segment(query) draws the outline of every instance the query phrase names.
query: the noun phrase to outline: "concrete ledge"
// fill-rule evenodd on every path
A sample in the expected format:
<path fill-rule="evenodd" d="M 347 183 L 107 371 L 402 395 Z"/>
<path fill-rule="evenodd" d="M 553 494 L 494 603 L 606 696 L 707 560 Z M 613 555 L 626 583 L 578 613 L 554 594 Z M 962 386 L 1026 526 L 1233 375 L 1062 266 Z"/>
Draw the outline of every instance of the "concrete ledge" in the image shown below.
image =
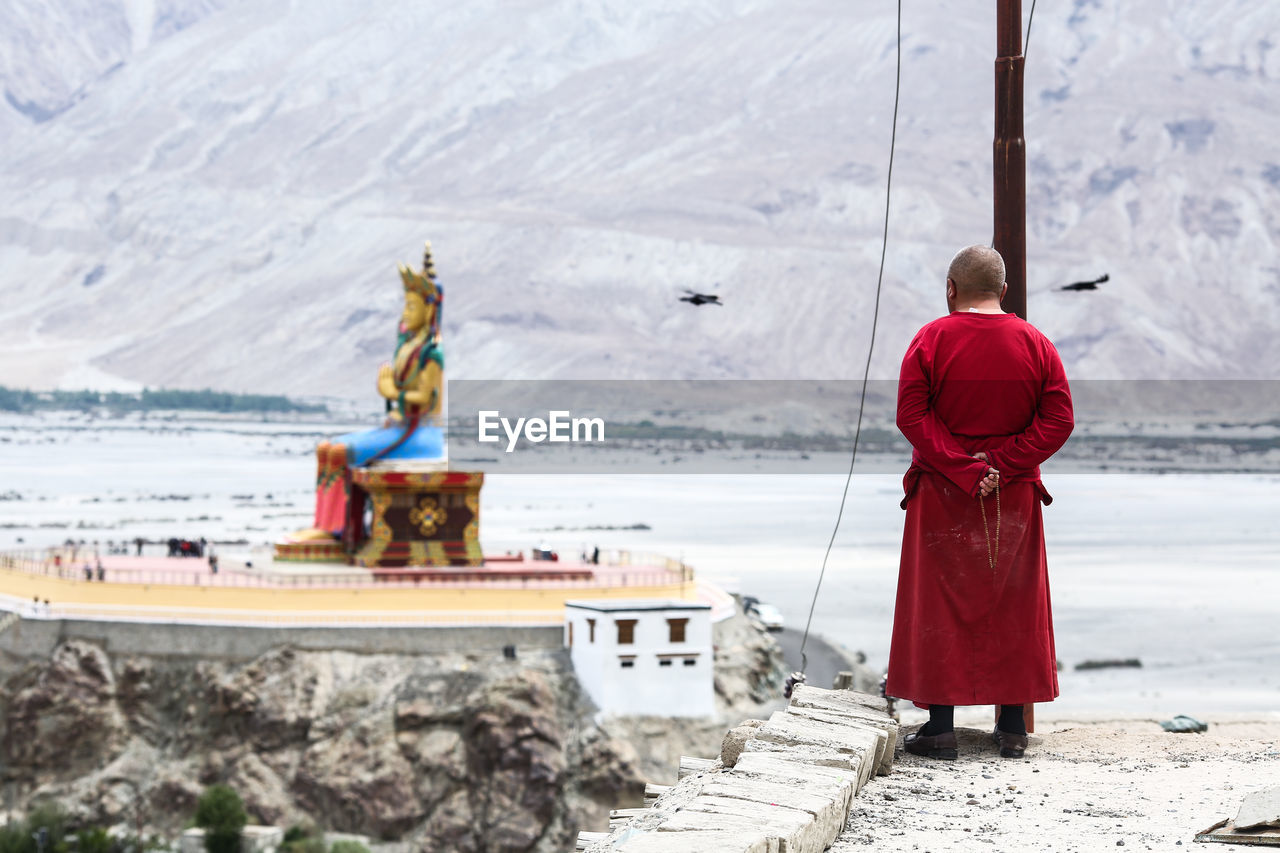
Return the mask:
<path fill-rule="evenodd" d="M 832 710 L 820 710 L 805 708 L 791 708 L 789 712 L 808 719 L 834 725 L 868 729 L 875 732 L 878 740 L 876 771 L 881 775 L 887 775 L 892 765 L 893 751 L 898 740 L 899 728 L 897 722 L 886 716 L 877 718 L 873 713 L 860 710 L 855 710 L 848 713 Z"/>
<path fill-rule="evenodd" d="M 74 638 L 98 644 L 114 655 L 138 654 L 178 658 L 218 658 L 230 660 L 251 660 L 273 649 L 286 646 L 307 651 L 346 651 L 363 654 L 411 654 L 448 652 L 499 651 L 508 643 L 520 650 L 557 651 L 563 647 L 563 628 L 559 626 L 470 626 L 289 628 L 125 622 L 65 619 L 24 619 L 0 636 L 0 653 L 20 659 L 47 659 L 60 642 Z"/>
<path fill-rule="evenodd" d="M 767 724 L 759 729 L 754 740 L 788 747 L 799 745 L 850 756 L 850 761 L 863 771 L 861 785 L 874 773 L 884 752 L 885 735 L 882 731 L 850 722 L 842 724 L 822 721 L 784 711 L 775 713 Z"/>
<path fill-rule="evenodd" d="M 799 686 L 788 708 L 754 729 L 744 744 L 730 743 L 727 750 L 738 753 L 687 774 L 648 808 L 637 812 L 605 838 L 585 848 L 594 853 L 822 853 L 844 829 L 855 795 L 874 773 L 891 770 L 898 728 L 882 699 L 869 695 Z"/>
<path fill-rule="evenodd" d="M 776 853 L 777 847 L 753 833 L 728 831 L 707 831 L 703 832 L 688 832 L 675 836 L 671 834 L 649 834 L 626 838 L 615 846 L 587 848 L 590 850 L 615 851 L 619 853 Z"/>

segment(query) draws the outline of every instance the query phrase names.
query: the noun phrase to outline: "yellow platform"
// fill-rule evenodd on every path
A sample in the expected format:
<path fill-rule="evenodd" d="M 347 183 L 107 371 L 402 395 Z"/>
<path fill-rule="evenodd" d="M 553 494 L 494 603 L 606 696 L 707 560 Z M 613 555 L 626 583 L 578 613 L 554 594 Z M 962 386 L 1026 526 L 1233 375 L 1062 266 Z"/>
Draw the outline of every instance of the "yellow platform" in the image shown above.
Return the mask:
<path fill-rule="evenodd" d="M 49 615 L 65 617 L 155 619 L 177 618 L 180 614 L 199 615 L 199 621 L 217 621 L 220 610 L 233 622 L 237 615 L 253 614 L 256 621 L 291 622 L 306 613 L 308 621 L 332 622 L 381 621 L 442 621 L 443 614 L 473 615 L 461 621 L 501 621 L 501 614 L 539 614 L 537 621 L 551 621 L 569 599 L 638 598 L 696 600 L 696 586 L 691 572 L 660 569 L 644 572 L 604 574 L 590 581 L 517 584 L 500 577 L 491 582 L 445 583 L 384 582 L 343 577 L 248 578 L 227 573 L 216 576 L 191 576 L 187 582 L 152 583 L 86 580 L 79 577 L 58 576 L 32 561 L 18 561 L 0 554 L 0 594 L 13 606 L 25 606 L 34 599 L 49 602 Z"/>

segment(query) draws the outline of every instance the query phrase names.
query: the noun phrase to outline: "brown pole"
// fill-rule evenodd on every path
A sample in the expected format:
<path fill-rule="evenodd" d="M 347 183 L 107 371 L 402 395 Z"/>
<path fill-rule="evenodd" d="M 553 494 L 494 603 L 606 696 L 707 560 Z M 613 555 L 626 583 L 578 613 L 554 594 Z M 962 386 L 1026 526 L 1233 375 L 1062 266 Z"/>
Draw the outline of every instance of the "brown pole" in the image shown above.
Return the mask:
<path fill-rule="evenodd" d="M 1020 0 L 997 0 L 997 57 L 995 65 L 995 130 L 993 148 L 994 192 L 993 196 L 994 246 L 1005 262 L 1008 288 L 1001 307 L 1027 320 L 1026 289 L 1025 191 L 1025 147 L 1023 119 L 1024 59 L 1022 53 L 1022 20 Z M 1024 704 L 1023 716 L 1027 731 L 1034 732 L 1034 704 Z M 1000 705 L 994 709 L 998 721 Z"/>
<path fill-rule="evenodd" d="M 1025 143 L 1023 135 L 1023 98 L 1024 58 L 1022 54 L 1022 31 L 1021 0 L 997 0 L 997 57 L 995 65 L 995 131 L 993 147 L 994 185 L 994 247 L 1005 261 L 1008 290 L 1002 304 L 1003 309 L 1026 319 L 1025 158 Z"/>

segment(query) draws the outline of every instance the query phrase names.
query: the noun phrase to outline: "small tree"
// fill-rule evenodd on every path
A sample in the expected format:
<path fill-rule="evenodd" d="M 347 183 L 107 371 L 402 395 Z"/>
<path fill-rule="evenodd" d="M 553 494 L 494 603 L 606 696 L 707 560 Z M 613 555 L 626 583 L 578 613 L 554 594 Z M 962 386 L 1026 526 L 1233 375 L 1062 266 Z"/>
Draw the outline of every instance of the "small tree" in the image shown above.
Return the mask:
<path fill-rule="evenodd" d="M 206 789 L 198 800 L 195 818 L 195 824 L 205 830 L 205 848 L 208 853 L 239 853 L 241 833 L 248 819 L 241 799 L 235 791 L 227 785 L 217 784 Z"/>

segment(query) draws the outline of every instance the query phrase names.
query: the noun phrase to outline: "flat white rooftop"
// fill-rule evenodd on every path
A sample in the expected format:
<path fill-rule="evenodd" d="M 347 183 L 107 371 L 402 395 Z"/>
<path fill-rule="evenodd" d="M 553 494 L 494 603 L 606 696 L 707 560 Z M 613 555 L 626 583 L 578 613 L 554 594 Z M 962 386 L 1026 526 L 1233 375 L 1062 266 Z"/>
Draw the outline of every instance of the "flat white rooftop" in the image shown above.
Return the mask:
<path fill-rule="evenodd" d="M 624 612 L 670 610 L 709 610 L 712 605 L 704 603 L 676 600 L 648 599 L 610 599 L 606 600 L 577 600 L 564 602 L 566 607 L 603 612 Z"/>

